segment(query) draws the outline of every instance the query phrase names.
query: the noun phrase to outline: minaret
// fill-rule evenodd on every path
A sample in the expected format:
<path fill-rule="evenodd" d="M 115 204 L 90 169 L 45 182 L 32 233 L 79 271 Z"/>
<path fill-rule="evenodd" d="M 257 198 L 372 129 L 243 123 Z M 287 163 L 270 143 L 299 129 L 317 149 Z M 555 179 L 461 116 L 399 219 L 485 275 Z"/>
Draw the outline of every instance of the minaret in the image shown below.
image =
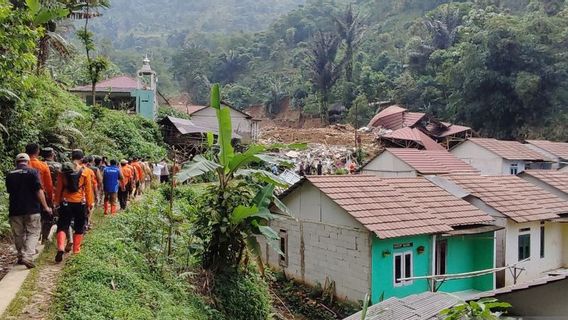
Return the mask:
<path fill-rule="evenodd" d="M 143 65 L 137 73 L 137 85 L 138 89 L 137 91 L 141 94 L 142 92 L 151 93 L 151 97 L 146 94 L 142 95 L 145 97 L 140 96 L 138 100 L 137 112 L 147 117 L 155 118 L 157 114 L 158 109 L 157 92 L 157 79 L 156 72 L 152 70 L 150 64 L 150 60 L 147 55 L 143 60 Z M 148 106 L 151 101 L 152 105 Z"/>

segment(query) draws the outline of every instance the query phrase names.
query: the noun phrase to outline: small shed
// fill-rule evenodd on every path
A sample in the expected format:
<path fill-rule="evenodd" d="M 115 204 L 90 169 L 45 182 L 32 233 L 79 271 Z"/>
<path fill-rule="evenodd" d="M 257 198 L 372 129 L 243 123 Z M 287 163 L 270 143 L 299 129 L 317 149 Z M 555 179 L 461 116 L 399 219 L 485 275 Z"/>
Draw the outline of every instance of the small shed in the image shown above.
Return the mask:
<path fill-rule="evenodd" d="M 203 151 L 207 133 L 211 132 L 216 135 L 218 134 L 218 130 L 217 126 L 210 126 L 206 127 L 195 124 L 192 120 L 178 118 L 170 116 L 166 116 L 159 123 L 162 129 L 164 140 L 176 153 L 181 160 L 187 160 Z M 233 133 L 233 139 L 241 139 L 242 137 L 234 132 Z"/>
<path fill-rule="evenodd" d="M 260 121 L 259 119 L 255 119 L 248 114 L 224 103 L 224 105 L 230 108 L 232 127 L 235 134 L 239 135 L 244 143 L 248 143 L 256 141 L 259 137 L 260 129 L 259 125 Z M 174 108 L 189 115 L 193 123 L 198 126 L 208 128 L 217 128 L 218 124 L 215 109 L 208 106 L 188 105 L 176 105 Z"/>

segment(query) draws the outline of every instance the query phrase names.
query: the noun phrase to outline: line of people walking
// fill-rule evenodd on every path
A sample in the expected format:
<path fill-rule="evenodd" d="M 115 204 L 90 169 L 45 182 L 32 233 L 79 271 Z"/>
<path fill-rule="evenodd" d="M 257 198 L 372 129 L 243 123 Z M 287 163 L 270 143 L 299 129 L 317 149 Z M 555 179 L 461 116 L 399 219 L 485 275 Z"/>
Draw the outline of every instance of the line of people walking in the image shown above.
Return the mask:
<path fill-rule="evenodd" d="M 61 163 L 56 160 L 56 154 L 52 148 L 40 149 L 38 144 L 33 143 L 26 146 L 26 152 L 17 155 L 15 160 L 16 168 L 6 175 L 6 185 L 9 196 L 9 219 L 17 252 L 18 264 L 31 268 L 35 267 L 33 257 L 36 253 L 36 247 L 39 242 L 45 243 L 52 235 L 53 225 L 57 226 L 55 233 L 57 251 L 54 262 L 61 263 L 66 253 L 72 252 L 76 254 L 80 253 L 84 233 L 89 229 L 91 216 L 96 206 L 102 206 L 104 215 L 116 215 L 118 208 L 125 210 L 129 200 L 141 194 L 146 186 L 152 182 L 153 172 L 149 163 L 136 157 L 118 162 L 115 158 L 108 161 L 106 157 L 85 156 L 82 150 L 76 149 L 71 152 L 69 161 Z"/>

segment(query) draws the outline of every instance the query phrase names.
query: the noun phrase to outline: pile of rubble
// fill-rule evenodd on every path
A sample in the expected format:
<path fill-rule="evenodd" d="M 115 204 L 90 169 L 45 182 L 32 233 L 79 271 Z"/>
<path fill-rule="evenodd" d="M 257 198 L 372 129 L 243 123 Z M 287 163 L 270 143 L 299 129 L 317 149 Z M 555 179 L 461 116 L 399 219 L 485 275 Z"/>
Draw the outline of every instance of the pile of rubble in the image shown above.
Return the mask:
<path fill-rule="evenodd" d="M 299 142 L 310 143 L 315 143 L 327 145 L 344 146 L 355 146 L 355 130 L 352 126 L 348 125 L 335 124 L 324 128 L 299 128 L 271 127 L 262 128 L 259 142 L 268 144 L 275 143 L 284 143 L 286 144 Z M 361 140 L 362 146 L 373 144 L 375 137 L 371 132 L 359 132 L 358 134 Z"/>

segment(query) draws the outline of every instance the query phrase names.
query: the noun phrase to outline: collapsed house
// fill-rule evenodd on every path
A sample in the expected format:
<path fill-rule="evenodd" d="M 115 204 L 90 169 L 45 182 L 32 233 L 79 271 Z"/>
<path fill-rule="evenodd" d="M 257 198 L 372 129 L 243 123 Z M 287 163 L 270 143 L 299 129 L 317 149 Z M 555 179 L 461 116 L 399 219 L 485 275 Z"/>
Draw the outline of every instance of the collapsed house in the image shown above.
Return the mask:
<path fill-rule="evenodd" d="M 474 135 L 471 128 L 440 121 L 433 116 L 425 113 L 415 112 L 411 112 L 397 105 L 393 105 L 386 108 L 373 117 L 369 123 L 368 128 L 373 129 L 377 136 L 379 143 L 386 147 L 395 147 L 427 149 L 428 150 L 450 149 L 455 145 Z"/>

